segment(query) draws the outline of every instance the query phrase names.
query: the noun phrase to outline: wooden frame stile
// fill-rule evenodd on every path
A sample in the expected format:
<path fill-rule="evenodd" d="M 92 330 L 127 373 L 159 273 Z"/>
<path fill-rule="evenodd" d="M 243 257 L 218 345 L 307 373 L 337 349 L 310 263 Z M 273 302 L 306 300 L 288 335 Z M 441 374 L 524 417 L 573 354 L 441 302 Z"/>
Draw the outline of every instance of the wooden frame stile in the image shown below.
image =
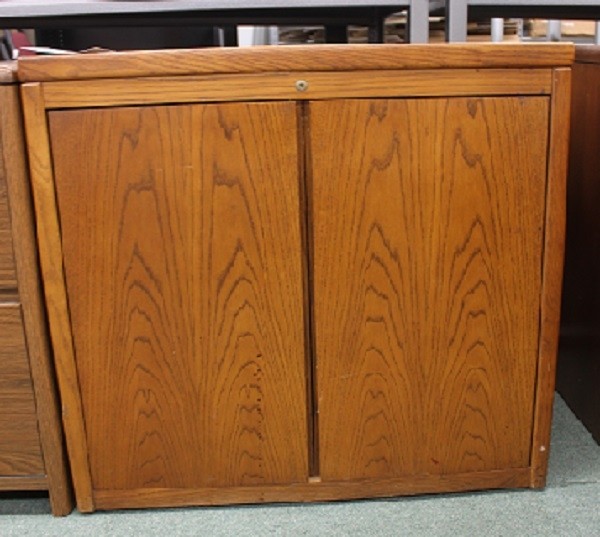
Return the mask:
<path fill-rule="evenodd" d="M 25 154 L 23 145 L 21 120 L 18 110 L 19 92 L 16 86 L 0 87 L 1 96 L 0 117 L 3 125 L 1 139 L 4 154 L 16 156 L 5 160 L 7 186 L 10 200 L 11 224 L 14 236 L 20 239 L 13 242 L 13 247 L 19 282 L 19 293 L 22 300 L 21 308 L 35 394 L 40 436 L 47 480 L 42 488 L 49 488 L 52 512 L 58 516 L 70 513 L 73 507 L 66 455 L 64 447 L 57 392 L 54 382 L 54 371 L 47 334 L 45 310 L 42 299 L 33 225 L 34 219 L 25 159 L 20 156 Z M 34 490 L 40 487 L 33 482 L 27 484 Z"/>
<path fill-rule="evenodd" d="M 534 413 L 534 423 L 532 445 L 530 487 L 541 488 L 545 486 L 548 462 L 552 412 L 560 319 L 562 276 L 564 256 L 566 217 L 566 182 L 568 159 L 568 135 L 570 123 L 571 89 L 571 68 L 558 68 L 553 70 L 553 89 L 551 101 L 550 132 L 548 151 L 548 165 L 545 230 L 540 321 L 539 355 Z"/>
<path fill-rule="evenodd" d="M 57 210 L 50 147 L 42 85 L 38 83 L 22 85 L 22 96 L 30 170 L 34 201 L 37 211 L 37 230 L 41 269 L 44 280 L 44 290 L 49 319 L 50 333 L 54 349 L 56 370 L 62 398 L 62 414 L 79 510 L 83 512 L 90 512 L 94 510 L 91 477 L 87 455 L 87 445 L 71 331 L 64 277 L 60 229 Z"/>

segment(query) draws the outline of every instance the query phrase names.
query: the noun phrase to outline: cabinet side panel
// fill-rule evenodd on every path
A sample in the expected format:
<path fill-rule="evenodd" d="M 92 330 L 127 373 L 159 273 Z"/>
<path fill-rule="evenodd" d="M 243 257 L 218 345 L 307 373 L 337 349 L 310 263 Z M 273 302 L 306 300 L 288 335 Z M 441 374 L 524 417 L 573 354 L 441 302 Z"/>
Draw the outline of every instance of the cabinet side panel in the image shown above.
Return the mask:
<path fill-rule="evenodd" d="M 315 321 L 321 475 L 324 480 L 427 474 L 447 474 L 529 466 L 539 323 L 548 115 L 548 98 L 541 97 L 342 101 L 312 104 L 312 116 Z"/>
<path fill-rule="evenodd" d="M 272 484 L 306 480 L 307 474 L 302 283 L 298 199 L 296 123 L 295 106 L 291 103 L 153 107 L 57 112 L 49 114 L 67 283 L 94 489 L 114 489 Z"/>
<path fill-rule="evenodd" d="M 22 305 L 23 325 L 35 396 L 40 438 L 52 509 L 54 515 L 66 515 L 73 510 L 70 479 L 64 441 L 54 367 L 51 351 L 41 284 L 30 183 L 27 172 L 18 87 L 2 87 L 0 91 L 2 103 L 0 107 L 0 120 L 2 125 L 1 144 L 9 198 L 12 234 L 19 239 L 13 242 L 15 261 L 18 275 L 19 295 Z"/>
<path fill-rule="evenodd" d="M 566 251 L 565 259 L 560 348 L 556 381 L 558 391 L 578 417 L 588 428 L 598 443 L 600 442 L 600 330 L 600 225 L 598 214 L 600 203 L 600 182 L 598 178 L 600 167 L 600 65 L 600 53 L 596 52 L 596 63 L 576 63 L 573 67 L 573 87 L 569 156 L 569 167 Z"/>

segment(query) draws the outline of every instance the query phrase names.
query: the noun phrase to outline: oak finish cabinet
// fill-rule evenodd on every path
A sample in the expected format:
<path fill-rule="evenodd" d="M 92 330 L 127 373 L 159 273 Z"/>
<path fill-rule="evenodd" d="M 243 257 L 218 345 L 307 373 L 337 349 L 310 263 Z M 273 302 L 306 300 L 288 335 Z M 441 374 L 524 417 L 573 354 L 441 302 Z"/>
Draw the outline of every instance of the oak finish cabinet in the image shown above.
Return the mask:
<path fill-rule="evenodd" d="M 52 512 L 57 515 L 67 515 L 72 509 L 72 503 L 63 438 L 40 283 L 29 179 L 27 175 L 18 85 L 16 79 L 16 66 L 10 62 L 0 63 L 0 491 L 49 490 Z"/>
<path fill-rule="evenodd" d="M 578 46 L 573 71 L 573 87 L 568 195 L 568 212 L 567 243 L 565 265 L 565 287 L 557 377 L 557 390 L 581 421 L 585 424 L 597 442 L 600 443 L 600 328 L 600 227 L 598 220 L 597 208 L 600 201 L 600 183 L 597 178 L 600 167 L 600 133 L 598 127 L 600 120 L 600 46 Z"/>
<path fill-rule="evenodd" d="M 64 419 L 79 508 L 84 511 L 125 507 L 319 500 L 545 485 L 562 273 L 566 138 L 572 46 L 547 44 L 526 46 L 336 46 L 130 53 L 21 61 L 20 72 L 47 305 L 64 409 Z"/>

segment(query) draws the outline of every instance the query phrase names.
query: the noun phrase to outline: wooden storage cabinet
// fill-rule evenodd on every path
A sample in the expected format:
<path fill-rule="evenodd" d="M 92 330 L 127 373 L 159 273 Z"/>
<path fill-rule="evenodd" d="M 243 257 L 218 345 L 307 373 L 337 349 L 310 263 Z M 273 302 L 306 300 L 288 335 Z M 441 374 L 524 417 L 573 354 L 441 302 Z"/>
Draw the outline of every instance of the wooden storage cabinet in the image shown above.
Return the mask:
<path fill-rule="evenodd" d="M 465 46 L 361 46 L 170 52 L 27 60 L 20 67 L 44 281 L 79 509 L 272 501 L 304 501 L 505 487 L 544 486 L 547 463 L 562 267 L 566 136 L 572 47 L 567 45 Z"/>
<path fill-rule="evenodd" d="M 600 165 L 600 132 L 597 125 L 600 120 L 600 46 L 578 46 L 573 71 L 573 89 L 568 193 L 568 211 L 567 244 L 565 264 L 565 287 L 560 349 L 557 374 L 557 389 L 567 403 L 592 434 L 596 441 L 600 444 L 600 392 L 598 388 L 600 381 L 600 287 L 599 283 L 600 255 L 600 231 L 597 209 L 600 198 L 600 185 L 598 181 L 598 173 Z"/>
<path fill-rule="evenodd" d="M 14 64 L 0 63 L 0 491 L 33 490 L 48 490 L 53 514 L 64 515 L 72 511 L 72 506 L 54 376 L 51 360 L 38 271 L 29 183 L 26 170 L 18 86 L 16 81 Z"/>

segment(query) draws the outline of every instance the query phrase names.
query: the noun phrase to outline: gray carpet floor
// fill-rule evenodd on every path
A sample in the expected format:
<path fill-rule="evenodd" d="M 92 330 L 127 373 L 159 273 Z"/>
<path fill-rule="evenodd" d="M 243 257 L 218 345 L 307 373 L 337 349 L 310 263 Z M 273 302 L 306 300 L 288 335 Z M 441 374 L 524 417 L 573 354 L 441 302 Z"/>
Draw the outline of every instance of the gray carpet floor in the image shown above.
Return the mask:
<path fill-rule="evenodd" d="M 48 500 L 43 498 L 3 497 L 0 501 L 0 537 L 25 536 L 209 536 L 403 536 L 570 536 L 600 537 L 600 447 L 558 396 L 554 416 L 552 446 L 547 488 L 542 491 L 525 490 L 425 496 L 409 498 L 300 505 L 284 505 L 127 511 L 82 515 L 75 512 L 67 518 L 50 517 Z"/>

